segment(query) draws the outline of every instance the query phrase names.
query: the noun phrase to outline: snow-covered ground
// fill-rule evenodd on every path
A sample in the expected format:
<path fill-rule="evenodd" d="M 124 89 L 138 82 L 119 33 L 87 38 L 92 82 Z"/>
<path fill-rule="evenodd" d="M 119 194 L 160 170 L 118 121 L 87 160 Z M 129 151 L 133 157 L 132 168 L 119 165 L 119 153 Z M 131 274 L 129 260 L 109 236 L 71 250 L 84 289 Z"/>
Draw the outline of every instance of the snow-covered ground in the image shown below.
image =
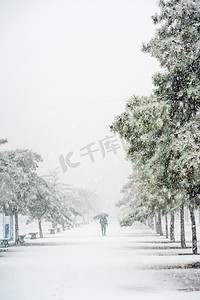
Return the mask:
<path fill-rule="evenodd" d="M 191 249 L 182 250 L 177 243 L 171 244 L 164 238 L 157 235 L 145 225 L 137 224 L 129 228 L 120 228 L 115 220 L 109 222 L 108 234 L 105 238 L 101 236 L 98 222 L 58 233 L 52 236 L 48 232 L 49 224 L 44 225 L 44 239 L 31 240 L 27 235 L 26 246 L 13 246 L 0 253 L 0 299 L 4 300 L 51 300 L 55 299 L 60 300 L 96 300 L 103 299 L 107 300 L 152 299 L 200 299 L 200 269 L 169 269 L 168 266 L 181 266 L 188 263 L 200 261 L 200 256 L 184 255 L 180 254 L 191 253 Z M 23 226 L 21 233 L 30 233 Z M 32 224 L 32 231 L 37 231 Z"/>

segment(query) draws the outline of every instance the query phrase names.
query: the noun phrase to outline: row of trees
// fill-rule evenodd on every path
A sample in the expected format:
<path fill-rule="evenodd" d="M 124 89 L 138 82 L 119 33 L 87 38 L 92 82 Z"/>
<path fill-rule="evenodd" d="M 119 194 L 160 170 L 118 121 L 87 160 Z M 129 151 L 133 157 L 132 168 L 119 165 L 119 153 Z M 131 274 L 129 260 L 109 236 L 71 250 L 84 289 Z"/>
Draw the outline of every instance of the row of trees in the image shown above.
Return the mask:
<path fill-rule="evenodd" d="M 142 221 L 147 220 L 153 227 L 153 218 L 155 218 L 157 230 L 162 236 L 161 215 L 165 215 L 167 227 L 167 215 L 171 216 L 170 225 L 171 223 L 170 238 L 174 242 L 174 213 L 180 210 L 181 230 L 181 245 L 185 248 L 184 207 L 189 208 L 192 227 L 192 245 L 193 253 L 197 254 L 197 239 L 194 209 L 200 206 L 200 73 L 200 11 L 199 0 L 188 1 L 180 0 L 159 0 L 160 13 L 152 17 L 156 27 L 156 33 L 149 43 L 143 45 L 142 51 L 150 54 L 159 60 L 162 70 L 153 76 L 154 89 L 151 95 L 147 97 L 134 96 L 127 102 L 125 112 L 115 118 L 114 122 L 110 127 L 111 131 L 119 133 L 127 142 L 127 158 L 131 161 L 134 173 L 130 175 L 129 180 L 122 190 L 123 198 L 117 205 L 126 207 L 127 215 L 122 221 L 120 225 L 130 225 L 135 221 Z"/>
<path fill-rule="evenodd" d="M 94 200 L 95 196 L 88 191 L 79 189 L 66 184 L 60 183 L 57 170 L 51 172 L 45 176 L 38 176 L 37 171 L 38 165 L 42 160 L 41 156 L 38 154 L 29 150 L 14 150 L 10 151 L 0 151 L 0 207 L 1 211 L 14 215 L 15 221 L 15 240 L 18 240 L 19 236 L 19 214 L 25 215 L 29 215 L 29 221 L 38 220 L 39 234 L 41 238 L 43 237 L 42 226 L 42 221 L 45 220 L 51 222 L 55 225 L 60 225 L 64 228 L 71 225 L 74 217 L 82 214 L 93 208 L 92 202 Z M 0 140 L 0 146 L 8 141 L 6 140 Z"/>

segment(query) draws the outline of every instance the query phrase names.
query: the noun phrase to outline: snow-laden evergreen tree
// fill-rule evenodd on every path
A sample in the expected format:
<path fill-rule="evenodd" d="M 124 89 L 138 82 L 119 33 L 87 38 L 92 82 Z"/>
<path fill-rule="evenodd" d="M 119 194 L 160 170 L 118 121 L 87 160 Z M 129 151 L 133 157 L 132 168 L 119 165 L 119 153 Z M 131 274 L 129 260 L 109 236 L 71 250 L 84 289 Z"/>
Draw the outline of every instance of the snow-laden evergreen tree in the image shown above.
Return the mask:
<path fill-rule="evenodd" d="M 0 151 L 0 173 L 3 173 L 4 171 L 4 166 L 2 165 L 3 157 L 4 155 L 2 151 Z M 7 139 L 0 139 L 0 146 L 7 143 L 8 142 Z"/>
<path fill-rule="evenodd" d="M 84 224 L 85 222 L 86 224 L 89 220 L 89 214 L 90 210 L 95 210 L 96 206 L 97 198 L 91 191 L 85 189 L 74 187 L 73 186 L 72 193 L 71 204 L 73 208 L 77 212 L 79 216 L 82 216 Z"/>
<path fill-rule="evenodd" d="M 31 188 L 32 177 L 35 173 L 38 166 L 38 162 L 43 161 L 40 155 L 34 152 L 27 150 L 12 150 L 3 152 L 0 158 L 0 164 L 4 170 L 0 175 L 0 204 L 3 211 L 15 215 L 15 239 L 18 240 L 19 234 L 18 213 L 25 214 L 27 213 L 27 205 L 28 195 Z"/>
<path fill-rule="evenodd" d="M 200 190 L 199 175 L 199 131 L 198 127 L 200 100 L 200 46 L 200 0 L 189 1 L 179 0 L 159 0 L 160 13 L 154 16 L 153 20 L 157 27 L 155 35 L 149 43 L 143 45 L 143 51 L 148 52 L 158 59 L 163 70 L 153 77 L 155 88 L 151 97 L 133 97 L 127 104 L 126 111 L 115 119 L 110 130 L 117 132 L 128 141 L 127 155 L 133 164 L 133 168 L 137 170 L 140 178 L 140 188 L 134 187 L 139 197 L 139 202 L 143 204 L 140 212 L 146 213 L 145 207 L 151 207 L 154 212 L 159 208 L 165 214 L 170 211 L 171 217 L 171 237 L 173 241 L 174 211 L 180 209 L 182 220 L 184 204 L 190 208 L 192 227 L 193 253 L 197 253 L 195 228 L 194 207 L 199 203 L 197 199 Z M 181 244 L 185 245 L 183 234 L 181 234 Z M 184 232 L 184 225 L 180 229 Z"/>
<path fill-rule="evenodd" d="M 59 177 L 59 173 L 58 169 L 57 169 L 50 171 L 49 174 L 43 176 L 43 177 L 48 183 L 50 187 L 53 198 L 51 204 L 51 208 L 48 212 L 48 214 L 47 219 L 52 222 L 52 226 L 54 227 L 58 225 L 62 225 L 63 229 L 67 226 L 71 226 L 72 224 L 72 220 L 74 215 L 77 215 L 77 213 L 73 208 L 70 202 L 73 196 L 72 195 L 72 188 L 70 185 L 61 183 Z"/>
<path fill-rule="evenodd" d="M 48 221 L 49 220 L 49 216 L 54 205 L 54 201 L 55 197 L 51 190 L 50 186 L 49 185 L 43 178 L 38 176 L 37 174 L 33 174 L 31 183 L 31 187 L 30 187 L 27 199 L 27 213 L 29 217 L 28 222 L 28 223 L 34 220 L 38 220 L 39 234 L 40 238 L 44 237 L 43 236 L 42 225 L 42 221 L 44 220 Z"/>
<path fill-rule="evenodd" d="M 198 161 L 194 166 L 195 157 L 193 157 L 193 152 L 200 152 L 193 147 L 198 149 L 200 145 L 198 139 L 193 139 L 193 146 L 191 145 L 190 150 L 183 155 L 183 149 L 188 149 L 186 140 L 193 132 L 192 128 L 185 128 L 184 124 L 194 119 L 199 110 L 200 104 L 200 13 L 200 0 L 189 1 L 179 0 L 165 0 L 167 1 L 159 0 L 160 13 L 153 16 L 153 21 L 158 27 L 154 38 L 147 44 L 143 46 L 143 50 L 150 53 L 159 60 L 164 72 L 156 74 L 153 79 L 156 87 L 155 94 L 163 101 L 167 101 L 170 105 L 170 110 L 171 126 L 175 131 L 180 129 L 184 132 L 182 144 L 179 144 L 176 155 L 177 158 L 175 166 L 171 161 L 171 165 L 176 168 L 175 172 L 179 177 L 181 171 L 185 171 L 185 166 L 190 169 L 190 176 L 189 190 L 195 189 L 196 184 L 196 177 L 194 173 L 199 173 Z M 190 209 L 193 235 L 193 253 L 197 253 L 195 228 L 194 207 L 193 199 L 190 197 L 188 204 Z M 175 179 L 173 175 L 170 179 Z M 188 180 L 184 181 L 188 184 Z M 192 167 L 191 164 L 191 157 L 192 159 Z M 175 184 L 178 182 L 175 180 Z"/>
<path fill-rule="evenodd" d="M 200 0 L 194 0 L 190 1 L 186 0 L 160 0 L 159 2 L 160 12 L 152 17 L 157 29 L 155 35 L 150 41 L 149 43 L 143 45 L 143 51 L 149 52 L 154 57 L 158 59 L 164 72 L 156 73 L 153 78 L 156 89 L 156 95 L 161 99 L 170 103 L 170 116 L 176 123 L 178 125 L 188 121 L 196 112 L 200 106 Z"/>
<path fill-rule="evenodd" d="M 112 131 L 117 132 L 128 141 L 127 152 L 127 156 L 131 161 L 136 172 L 137 176 L 133 176 L 135 182 L 132 185 L 141 201 L 140 206 L 146 218 L 150 215 L 152 218 L 152 212 L 160 214 L 160 210 L 166 207 L 165 202 L 160 195 L 163 188 L 167 189 L 159 178 L 163 172 L 163 160 L 162 156 L 163 154 L 162 150 L 169 144 L 168 137 L 169 113 L 169 108 L 166 103 L 158 101 L 156 97 L 137 97 L 135 96 L 129 100 L 126 106 L 126 111 L 115 119 L 115 120 L 111 127 Z M 162 139 L 165 131 L 165 139 L 158 148 L 158 142 Z M 134 221 L 135 207 L 131 213 L 131 219 Z"/>

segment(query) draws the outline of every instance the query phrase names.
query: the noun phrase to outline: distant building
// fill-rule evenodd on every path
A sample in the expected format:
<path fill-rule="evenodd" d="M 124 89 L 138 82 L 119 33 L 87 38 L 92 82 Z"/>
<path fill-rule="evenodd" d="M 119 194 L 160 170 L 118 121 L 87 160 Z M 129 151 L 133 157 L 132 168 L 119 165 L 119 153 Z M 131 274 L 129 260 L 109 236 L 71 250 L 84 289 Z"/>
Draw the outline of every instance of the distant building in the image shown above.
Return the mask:
<path fill-rule="evenodd" d="M 14 238 L 13 221 L 13 216 L 10 215 L 6 213 L 0 213 L 0 239 L 3 238 L 7 238 L 13 240 Z"/>

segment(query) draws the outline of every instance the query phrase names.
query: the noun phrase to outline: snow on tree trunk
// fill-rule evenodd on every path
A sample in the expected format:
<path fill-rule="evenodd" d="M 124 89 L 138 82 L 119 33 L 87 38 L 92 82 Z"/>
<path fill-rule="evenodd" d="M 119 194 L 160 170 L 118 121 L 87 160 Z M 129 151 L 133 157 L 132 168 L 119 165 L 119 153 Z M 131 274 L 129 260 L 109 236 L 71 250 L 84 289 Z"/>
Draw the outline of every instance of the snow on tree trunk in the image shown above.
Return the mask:
<path fill-rule="evenodd" d="M 174 219 L 174 213 L 171 213 L 170 226 L 170 240 L 173 242 L 175 242 L 174 225 L 174 222 L 175 224 Z"/>
<path fill-rule="evenodd" d="M 162 225 L 161 212 L 159 212 L 158 215 L 158 233 L 162 236 L 163 236 Z"/>
<path fill-rule="evenodd" d="M 19 228 L 18 213 L 16 212 L 14 213 L 15 219 L 15 243 L 19 238 Z"/>
<path fill-rule="evenodd" d="M 166 238 L 170 237 L 169 236 L 168 227 L 168 218 L 166 213 L 165 215 L 165 226 Z"/>
<path fill-rule="evenodd" d="M 180 209 L 180 224 L 181 240 L 181 246 L 182 248 L 186 248 L 185 235 L 185 231 L 184 216 L 184 206 L 185 205 L 181 204 Z"/>
<path fill-rule="evenodd" d="M 40 238 L 43 238 L 42 223 L 40 219 L 38 221 L 39 230 L 39 234 Z"/>
<path fill-rule="evenodd" d="M 192 207 L 189 207 L 190 215 L 191 222 L 192 236 L 192 248 L 193 254 L 197 254 L 197 242 L 196 227 L 195 217 L 194 210 Z"/>

